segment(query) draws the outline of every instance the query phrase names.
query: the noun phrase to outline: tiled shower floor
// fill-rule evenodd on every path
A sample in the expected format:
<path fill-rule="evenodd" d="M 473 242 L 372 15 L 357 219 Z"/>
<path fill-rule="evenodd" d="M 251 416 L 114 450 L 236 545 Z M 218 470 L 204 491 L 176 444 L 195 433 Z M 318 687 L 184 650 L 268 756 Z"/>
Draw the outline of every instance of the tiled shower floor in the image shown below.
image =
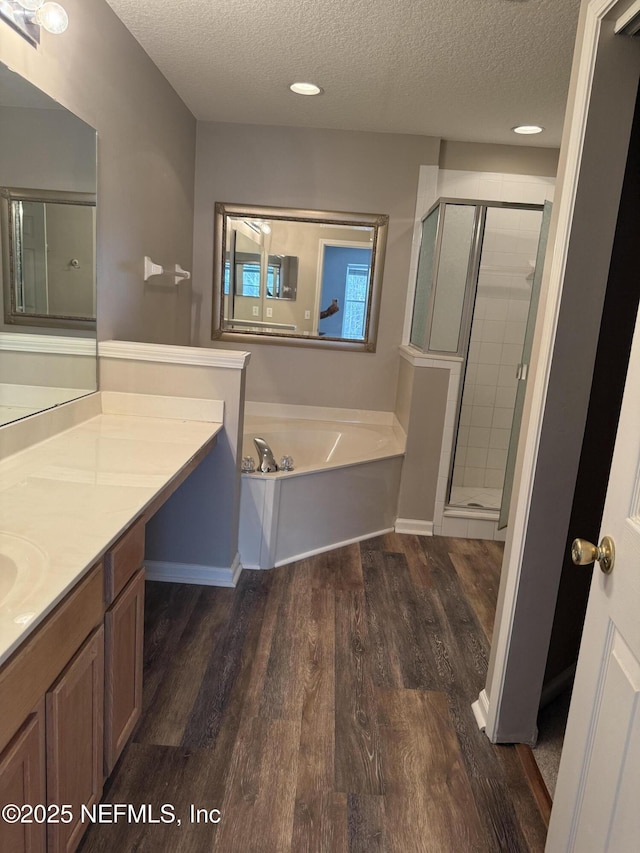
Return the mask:
<path fill-rule="evenodd" d="M 502 496 L 502 490 L 483 487 L 453 486 L 449 502 L 449 506 L 499 510 Z"/>

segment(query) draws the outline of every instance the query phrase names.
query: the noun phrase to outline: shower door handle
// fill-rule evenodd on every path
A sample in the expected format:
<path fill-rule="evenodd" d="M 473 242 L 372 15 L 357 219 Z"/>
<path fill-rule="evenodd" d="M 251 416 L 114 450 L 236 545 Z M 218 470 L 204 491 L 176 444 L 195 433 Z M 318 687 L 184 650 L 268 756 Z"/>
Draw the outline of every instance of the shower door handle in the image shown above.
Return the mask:
<path fill-rule="evenodd" d="M 520 381 L 526 381 L 528 373 L 528 364 L 524 363 L 520 363 L 517 367 L 516 374 L 516 379 Z"/>

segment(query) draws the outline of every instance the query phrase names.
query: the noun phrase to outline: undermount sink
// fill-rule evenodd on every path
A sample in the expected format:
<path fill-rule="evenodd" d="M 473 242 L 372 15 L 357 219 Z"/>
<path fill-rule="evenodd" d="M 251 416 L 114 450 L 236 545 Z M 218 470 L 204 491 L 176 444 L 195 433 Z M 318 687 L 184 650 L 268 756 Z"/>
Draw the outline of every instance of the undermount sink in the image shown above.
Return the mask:
<path fill-rule="evenodd" d="M 25 602 L 38 585 L 43 576 L 48 563 L 47 554 L 40 548 L 28 540 L 15 534 L 0 532 L 0 608 L 14 612 Z"/>

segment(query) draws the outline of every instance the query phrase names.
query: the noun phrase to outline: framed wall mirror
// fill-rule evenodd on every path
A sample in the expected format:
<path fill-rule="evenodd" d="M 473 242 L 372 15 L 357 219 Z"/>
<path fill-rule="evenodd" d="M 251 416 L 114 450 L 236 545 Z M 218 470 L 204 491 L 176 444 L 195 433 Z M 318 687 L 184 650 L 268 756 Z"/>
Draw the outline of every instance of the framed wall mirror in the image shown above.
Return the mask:
<path fill-rule="evenodd" d="M 97 387 L 96 322 L 96 206 L 97 172 L 96 133 L 94 129 L 15 72 L 0 64 L 0 276 L 2 315 L 0 319 L 0 426 L 93 392 Z"/>
<path fill-rule="evenodd" d="M 0 188 L 0 220 L 2 231 L 4 295 L 5 301 L 5 321 L 10 324 L 34 325 L 61 328 L 95 328 L 96 315 L 95 258 L 95 194 L 8 188 Z"/>
<path fill-rule="evenodd" d="M 375 349 L 388 221 L 388 215 L 318 211 L 273 207 L 260 207 L 217 202 L 215 206 L 212 338 L 247 342 L 247 335 L 259 342 L 346 349 L 371 352 Z"/>

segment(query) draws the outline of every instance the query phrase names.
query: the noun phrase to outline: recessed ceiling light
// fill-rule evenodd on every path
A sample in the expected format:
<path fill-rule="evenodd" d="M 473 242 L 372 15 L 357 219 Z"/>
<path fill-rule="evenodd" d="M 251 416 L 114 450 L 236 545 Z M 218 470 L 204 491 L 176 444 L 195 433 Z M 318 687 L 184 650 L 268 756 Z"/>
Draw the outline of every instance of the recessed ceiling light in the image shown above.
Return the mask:
<path fill-rule="evenodd" d="M 315 84 L 306 82 L 296 82 L 290 85 L 290 90 L 297 94 L 304 95 L 316 95 L 321 94 L 323 90 Z"/>
<path fill-rule="evenodd" d="M 537 125 L 521 125 L 512 128 L 513 132 L 524 135 L 531 135 L 540 133 L 544 131 L 544 127 Z"/>

